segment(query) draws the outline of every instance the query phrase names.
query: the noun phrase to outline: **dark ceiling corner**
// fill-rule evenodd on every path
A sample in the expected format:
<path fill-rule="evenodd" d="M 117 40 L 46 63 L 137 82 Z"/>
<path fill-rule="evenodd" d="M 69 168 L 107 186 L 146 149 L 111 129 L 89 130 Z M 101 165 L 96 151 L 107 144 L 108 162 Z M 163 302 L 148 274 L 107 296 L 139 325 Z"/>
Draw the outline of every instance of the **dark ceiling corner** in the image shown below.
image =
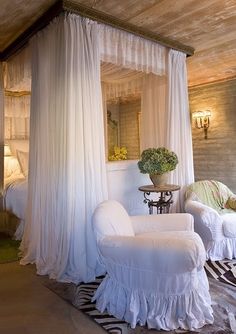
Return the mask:
<path fill-rule="evenodd" d="M 27 29 L 13 42 L 2 52 L 0 54 L 0 61 L 4 61 L 6 60 L 27 44 L 28 40 L 36 33 L 40 30 L 44 28 L 52 19 L 60 14 L 63 10 L 63 1 L 59 0 L 52 6 L 34 23 Z"/>
<path fill-rule="evenodd" d="M 0 54 L 0 61 L 5 61 L 11 56 L 18 51 L 27 44 L 28 40 L 36 33 L 47 25 L 54 17 L 58 16 L 61 12 L 65 11 L 75 13 L 88 18 L 98 21 L 134 34 L 141 37 L 145 38 L 158 43 L 164 46 L 183 52 L 188 56 L 194 55 L 194 48 L 190 47 L 178 42 L 151 32 L 145 29 L 136 26 L 116 18 L 112 16 L 82 4 L 76 3 L 70 0 L 59 0 L 46 12 L 34 23 L 27 29 L 12 43 L 2 52 Z"/>

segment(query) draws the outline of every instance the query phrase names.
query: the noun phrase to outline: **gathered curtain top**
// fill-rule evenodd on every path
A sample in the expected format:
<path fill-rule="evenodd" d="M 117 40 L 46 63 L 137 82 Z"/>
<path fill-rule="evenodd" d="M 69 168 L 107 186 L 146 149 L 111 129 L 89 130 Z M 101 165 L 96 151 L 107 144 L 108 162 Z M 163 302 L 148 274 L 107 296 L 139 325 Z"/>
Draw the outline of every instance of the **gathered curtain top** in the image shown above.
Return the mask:
<path fill-rule="evenodd" d="M 166 71 L 166 57 L 168 48 L 146 39 L 116 28 L 103 24 L 94 22 L 88 19 L 83 18 L 83 20 L 96 24 L 99 37 L 99 50 L 101 62 L 109 63 L 129 70 L 147 73 L 152 73 L 158 75 L 165 75 Z M 30 46 L 27 46 L 18 53 L 9 59 L 5 64 L 4 86 L 6 90 L 19 91 L 31 91 L 31 53 Z M 74 20 L 82 18 L 80 16 L 73 14 L 64 14 L 66 19 L 70 18 Z"/>
<path fill-rule="evenodd" d="M 163 75 L 165 72 L 165 63 L 167 51 L 167 48 L 159 44 L 127 32 L 109 26 L 104 24 L 99 24 L 100 48 L 100 55 L 102 61 L 115 64 L 127 68 L 148 73 L 153 73 L 157 75 Z"/>

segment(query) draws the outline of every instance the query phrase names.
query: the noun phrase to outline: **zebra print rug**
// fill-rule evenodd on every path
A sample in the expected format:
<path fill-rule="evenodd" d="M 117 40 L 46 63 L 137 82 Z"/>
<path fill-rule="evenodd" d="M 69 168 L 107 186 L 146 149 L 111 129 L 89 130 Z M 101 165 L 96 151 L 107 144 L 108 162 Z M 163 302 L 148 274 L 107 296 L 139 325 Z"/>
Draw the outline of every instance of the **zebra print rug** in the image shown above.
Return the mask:
<path fill-rule="evenodd" d="M 207 276 L 215 279 L 219 281 L 236 287 L 236 260 L 224 260 L 220 261 L 207 261 L 205 265 L 205 270 L 207 274 Z"/>
<path fill-rule="evenodd" d="M 213 334 L 217 333 L 226 334 L 236 333 L 236 261 L 222 261 L 210 262 L 208 261 L 205 266 L 205 269 L 209 278 L 210 290 L 213 303 L 214 316 L 215 320 L 213 325 L 207 325 L 195 332 L 191 332 L 182 330 L 170 331 L 169 334 L 180 333 L 190 333 Z M 127 323 L 116 318 L 106 313 L 100 313 L 95 307 L 95 303 L 91 303 L 91 298 L 104 277 L 99 277 L 92 283 L 81 284 L 77 286 L 73 284 L 61 283 L 50 280 L 45 284 L 47 287 L 81 311 L 86 314 L 97 323 L 106 331 L 111 334 L 145 334 L 158 333 L 163 334 L 163 331 L 149 330 L 147 328 L 138 326 L 134 329 L 131 329 Z"/>

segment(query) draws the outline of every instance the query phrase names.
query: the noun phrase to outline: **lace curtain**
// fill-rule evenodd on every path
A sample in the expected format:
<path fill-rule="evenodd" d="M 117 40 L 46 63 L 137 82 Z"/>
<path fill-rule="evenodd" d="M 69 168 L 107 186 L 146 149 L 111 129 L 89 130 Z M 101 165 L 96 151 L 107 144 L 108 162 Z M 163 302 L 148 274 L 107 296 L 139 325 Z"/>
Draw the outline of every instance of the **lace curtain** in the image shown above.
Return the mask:
<path fill-rule="evenodd" d="M 29 139 L 29 128 L 30 106 L 30 95 L 17 96 L 15 93 L 11 95 L 6 95 L 5 98 L 5 139 Z"/>
<path fill-rule="evenodd" d="M 31 89 L 31 51 L 29 46 L 28 46 L 23 49 L 17 54 L 13 56 L 10 59 L 9 58 L 5 64 L 4 73 L 4 85 L 6 90 L 15 91 L 30 91 Z"/>

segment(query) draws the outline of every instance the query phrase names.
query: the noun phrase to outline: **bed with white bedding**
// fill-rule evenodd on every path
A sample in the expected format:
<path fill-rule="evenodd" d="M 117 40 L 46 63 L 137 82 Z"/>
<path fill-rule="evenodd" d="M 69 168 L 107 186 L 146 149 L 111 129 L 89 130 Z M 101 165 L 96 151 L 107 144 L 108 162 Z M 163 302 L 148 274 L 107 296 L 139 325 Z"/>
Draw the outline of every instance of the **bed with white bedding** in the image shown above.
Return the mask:
<path fill-rule="evenodd" d="M 7 184 L 4 190 L 4 204 L 5 210 L 11 214 L 14 214 L 19 220 L 19 224 L 16 230 L 14 237 L 18 240 L 22 238 L 23 233 L 26 214 L 27 198 L 27 192 L 28 184 L 27 179 L 23 177 L 24 178 L 19 178 L 13 180 Z"/>
<path fill-rule="evenodd" d="M 4 189 L 3 198 L 4 208 L 9 214 L 9 221 L 11 218 L 11 214 L 18 218 L 19 221 L 14 235 L 15 239 L 21 239 L 23 234 L 24 227 L 26 214 L 27 198 L 27 193 L 28 183 L 27 179 L 28 173 L 28 153 L 29 145 L 27 140 L 8 140 L 7 143 L 10 147 L 11 155 L 4 158 Z"/>

